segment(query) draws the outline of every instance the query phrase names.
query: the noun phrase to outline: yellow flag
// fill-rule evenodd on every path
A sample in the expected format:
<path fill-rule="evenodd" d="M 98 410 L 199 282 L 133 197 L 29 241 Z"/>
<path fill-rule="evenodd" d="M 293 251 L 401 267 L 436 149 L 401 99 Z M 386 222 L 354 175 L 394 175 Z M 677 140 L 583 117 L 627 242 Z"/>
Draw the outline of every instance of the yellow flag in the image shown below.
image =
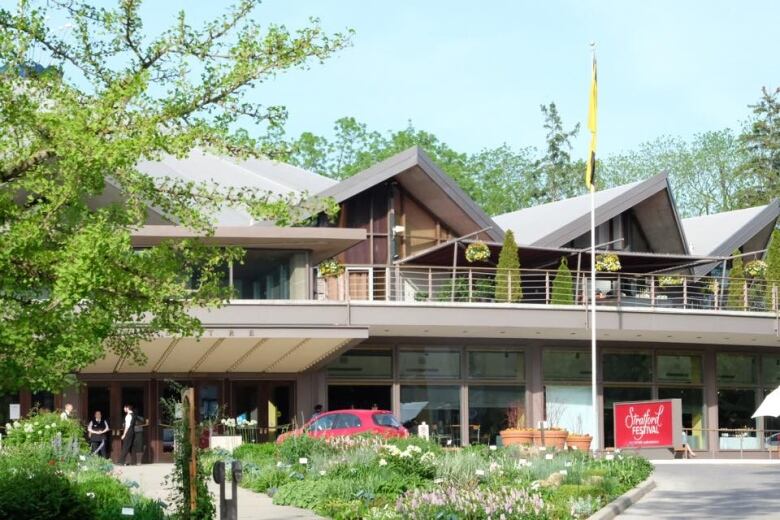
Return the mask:
<path fill-rule="evenodd" d="M 591 138 L 587 163 L 587 167 L 585 181 L 586 185 L 591 191 L 595 190 L 596 176 L 596 151 L 597 115 L 597 99 L 598 95 L 597 78 L 597 68 L 596 59 L 594 53 L 592 65 L 592 78 L 590 90 L 588 121 L 588 128 L 591 133 Z"/>

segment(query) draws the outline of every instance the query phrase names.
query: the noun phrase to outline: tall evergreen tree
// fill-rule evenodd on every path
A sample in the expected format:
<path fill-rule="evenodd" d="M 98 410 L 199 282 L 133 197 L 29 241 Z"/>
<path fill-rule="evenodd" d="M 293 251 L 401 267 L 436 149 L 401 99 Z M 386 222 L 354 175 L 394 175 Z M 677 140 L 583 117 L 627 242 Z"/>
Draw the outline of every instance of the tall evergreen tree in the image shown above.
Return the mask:
<path fill-rule="evenodd" d="M 736 257 L 733 259 L 728 273 L 727 301 L 726 308 L 730 310 L 744 310 L 745 288 L 744 280 L 745 276 L 744 271 L 744 265 L 742 257 L 737 255 L 741 254 L 740 250 L 735 250 L 731 255 Z"/>
<path fill-rule="evenodd" d="M 511 230 L 507 230 L 499 257 L 497 268 L 496 280 L 495 299 L 498 302 L 518 302 L 522 300 L 523 295 L 520 272 L 520 264 L 516 241 Z"/>
<path fill-rule="evenodd" d="M 760 101 L 751 107 L 753 111 L 753 118 L 747 130 L 741 135 L 740 139 L 748 156 L 747 160 L 737 171 L 737 179 L 746 185 L 740 192 L 740 201 L 743 207 L 754 205 L 765 204 L 769 199 L 780 196 L 780 87 L 771 90 L 764 87 Z"/>
<path fill-rule="evenodd" d="M 568 258 L 562 257 L 555 277 L 552 286 L 551 303 L 561 305 L 570 305 L 574 303 L 574 285 L 571 272 L 568 266 Z"/>

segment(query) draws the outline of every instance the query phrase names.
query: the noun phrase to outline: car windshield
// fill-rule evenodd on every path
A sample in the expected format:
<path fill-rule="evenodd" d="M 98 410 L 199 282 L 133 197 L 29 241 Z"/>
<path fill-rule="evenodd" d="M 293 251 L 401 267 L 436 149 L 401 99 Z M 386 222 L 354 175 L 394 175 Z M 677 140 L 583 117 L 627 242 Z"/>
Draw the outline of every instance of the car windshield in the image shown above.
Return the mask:
<path fill-rule="evenodd" d="M 380 413 L 373 415 L 373 420 L 376 425 L 393 428 L 400 428 L 400 423 L 395 417 L 395 416 L 389 413 Z"/>

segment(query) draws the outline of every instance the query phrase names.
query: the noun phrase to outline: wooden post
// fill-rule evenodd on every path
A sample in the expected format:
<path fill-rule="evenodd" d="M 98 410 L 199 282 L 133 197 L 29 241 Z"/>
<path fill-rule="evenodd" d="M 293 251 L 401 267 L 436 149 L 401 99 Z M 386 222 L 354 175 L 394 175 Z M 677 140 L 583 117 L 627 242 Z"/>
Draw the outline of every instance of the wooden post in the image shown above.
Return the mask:
<path fill-rule="evenodd" d="M 651 274 L 650 281 L 650 291 L 651 307 L 655 307 L 655 276 Z"/>
<path fill-rule="evenodd" d="M 190 445 L 191 450 L 188 471 L 189 469 L 190 501 L 190 511 L 193 512 L 196 508 L 196 499 L 197 489 L 196 485 L 197 471 L 197 466 L 196 451 L 198 447 L 196 431 L 195 410 L 195 391 L 192 386 L 183 391 L 182 398 L 182 402 L 187 411 L 187 415 L 181 419 L 188 422 L 188 429 Z"/>

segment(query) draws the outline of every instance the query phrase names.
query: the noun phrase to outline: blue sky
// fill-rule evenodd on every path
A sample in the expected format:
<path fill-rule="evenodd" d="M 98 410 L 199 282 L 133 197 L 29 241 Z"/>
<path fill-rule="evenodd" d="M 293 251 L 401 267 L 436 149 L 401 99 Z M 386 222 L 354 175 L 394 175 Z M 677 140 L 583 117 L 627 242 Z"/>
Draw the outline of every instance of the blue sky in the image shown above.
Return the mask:
<path fill-rule="evenodd" d="M 780 2 L 672 1 L 476 1 L 268 0 L 256 12 L 257 19 L 287 24 L 291 29 L 306 23 L 308 16 L 318 16 L 327 30 L 355 29 L 354 45 L 321 65 L 316 64 L 308 71 L 292 71 L 256 88 L 252 99 L 268 104 L 284 104 L 289 111 L 288 135 L 307 130 L 328 135 L 337 118 L 350 115 L 378 130 L 401 129 L 410 118 L 416 127 L 430 131 L 459 151 L 472 152 L 506 142 L 515 147 L 543 145 L 544 135 L 539 104 L 556 101 L 567 125 L 586 120 L 590 62 L 589 41 L 596 41 L 599 66 L 600 110 L 599 153 L 616 153 L 663 134 L 689 136 L 697 132 L 737 126 L 749 115 L 748 105 L 758 99 L 761 86 L 780 86 L 780 53 L 777 45 Z M 168 0 L 147 2 L 144 11 L 151 33 L 174 21 L 174 13 L 183 7 L 194 20 L 217 16 L 229 2 Z M 584 130 L 576 143 L 575 153 L 586 154 L 587 140 Z"/>

